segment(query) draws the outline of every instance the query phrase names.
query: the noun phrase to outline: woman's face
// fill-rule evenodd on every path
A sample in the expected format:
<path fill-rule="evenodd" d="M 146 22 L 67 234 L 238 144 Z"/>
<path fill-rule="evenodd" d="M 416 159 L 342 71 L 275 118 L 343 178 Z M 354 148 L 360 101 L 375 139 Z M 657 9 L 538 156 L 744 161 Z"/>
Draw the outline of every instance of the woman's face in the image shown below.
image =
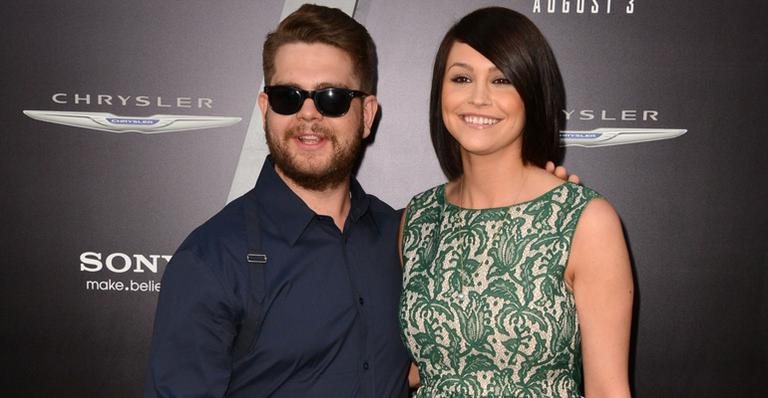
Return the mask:
<path fill-rule="evenodd" d="M 519 156 L 522 150 L 522 132 L 525 122 L 525 109 L 522 99 L 513 85 L 493 63 L 467 44 L 455 42 L 448 54 L 441 96 L 442 104 L 441 110 L 444 123 L 450 133 L 461 145 L 462 155 L 487 155 L 511 151 Z"/>

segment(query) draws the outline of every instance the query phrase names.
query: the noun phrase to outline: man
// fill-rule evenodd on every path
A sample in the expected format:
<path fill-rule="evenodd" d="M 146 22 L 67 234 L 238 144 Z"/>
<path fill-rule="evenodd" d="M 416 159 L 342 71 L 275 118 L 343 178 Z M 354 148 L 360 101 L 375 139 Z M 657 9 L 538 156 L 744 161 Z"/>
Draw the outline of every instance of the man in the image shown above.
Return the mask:
<path fill-rule="evenodd" d="M 365 28 L 340 10 L 306 4 L 282 21 L 264 44 L 263 63 L 266 86 L 258 99 L 270 152 L 253 190 L 231 203 L 187 237 L 165 270 L 158 305 L 145 396 L 317 397 L 389 397 L 407 395 L 408 358 L 400 339 L 397 311 L 401 282 L 396 243 L 399 216 L 391 207 L 365 192 L 351 176 L 365 137 L 369 135 L 378 107 L 376 97 L 377 61 L 374 43 Z M 241 339 L 247 329 L 253 338 Z"/>

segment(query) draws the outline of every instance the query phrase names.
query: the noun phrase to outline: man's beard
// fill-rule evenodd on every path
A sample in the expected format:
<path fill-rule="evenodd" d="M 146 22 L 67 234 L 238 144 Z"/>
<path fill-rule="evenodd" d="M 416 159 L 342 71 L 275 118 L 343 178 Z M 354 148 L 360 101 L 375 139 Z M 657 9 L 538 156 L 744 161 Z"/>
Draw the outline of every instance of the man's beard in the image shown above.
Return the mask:
<path fill-rule="evenodd" d="M 326 165 L 318 165 L 326 159 L 317 159 L 301 160 L 289 152 L 287 141 L 294 139 L 301 132 L 306 130 L 306 123 L 290 129 L 279 137 L 272 137 L 268 123 L 265 119 L 266 140 L 275 166 L 286 176 L 301 187 L 311 190 L 322 191 L 345 182 L 351 175 L 360 154 L 362 146 L 362 135 L 364 126 L 361 122 L 358 130 L 347 144 L 343 146 L 331 130 L 317 123 L 310 125 L 310 131 L 319 134 L 330 143 L 333 150 L 331 157 Z"/>

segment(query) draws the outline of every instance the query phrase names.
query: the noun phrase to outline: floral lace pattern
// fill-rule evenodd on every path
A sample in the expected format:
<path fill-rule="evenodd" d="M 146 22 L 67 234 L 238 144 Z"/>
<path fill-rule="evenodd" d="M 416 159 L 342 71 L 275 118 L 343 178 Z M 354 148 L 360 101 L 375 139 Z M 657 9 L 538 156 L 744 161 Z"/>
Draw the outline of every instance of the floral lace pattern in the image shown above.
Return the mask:
<path fill-rule="evenodd" d="M 581 379 L 580 339 L 573 295 L 566 287 L 563 278 L 573 234 L 582 211 L 589 201 L 598 196 L 593 190 L 566 182 L 531 201 L 507 207 L 487 209 L 464 209 L 446 202 L 443 184 L 414 197 L 408 207 L 403 236 L 404 290 L 400 305 L 400 318 L 403 339 L 419 368 L 422 386 L 415 397 L 578 397 Z"/>

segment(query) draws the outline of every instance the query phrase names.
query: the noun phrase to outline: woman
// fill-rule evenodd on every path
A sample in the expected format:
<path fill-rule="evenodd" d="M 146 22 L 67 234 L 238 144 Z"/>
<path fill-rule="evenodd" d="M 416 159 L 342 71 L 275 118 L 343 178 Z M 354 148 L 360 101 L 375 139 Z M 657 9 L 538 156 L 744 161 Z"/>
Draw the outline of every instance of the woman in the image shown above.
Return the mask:
<path fill-rule="evenodd" d="M 403 337 L 417 365 L 421 384 L 416 397 L 445 396 L 579 397 L 582 387 L 586 397 L 629 397 L 627 369 L 633 288 L 631 270 L 619 218 L 609 203 L 590 189 L 560 180 L 543 169 L 547 161 L 557 160 L 565 92 L 553 53 L 540 31 L 522 14 L 496 7 L 477 10 L 462 19 L 448 31 L 436 55 L 431 93 L 430 120 L 432 143 L 449 182 L 413 197 L 403 218 L 402 244 L 404 283 L 400 314 Z"/>

